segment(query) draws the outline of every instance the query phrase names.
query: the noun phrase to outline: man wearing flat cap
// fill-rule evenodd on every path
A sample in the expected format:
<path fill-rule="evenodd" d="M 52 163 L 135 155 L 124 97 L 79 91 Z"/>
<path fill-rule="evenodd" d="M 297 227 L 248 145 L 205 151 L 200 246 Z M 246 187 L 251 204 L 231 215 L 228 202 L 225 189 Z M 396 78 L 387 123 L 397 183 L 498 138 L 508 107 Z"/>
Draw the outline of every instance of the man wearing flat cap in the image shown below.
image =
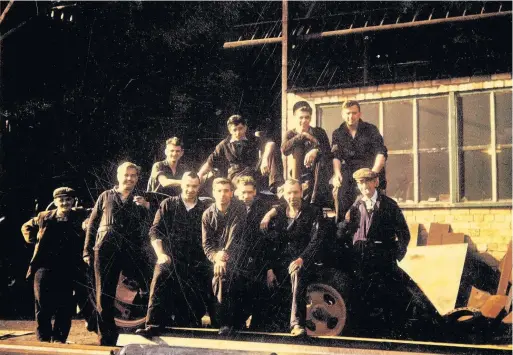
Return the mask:
<path fill-rule="evenodd" d="M 70 330 L 72 317 L 74 313 L 73 290 L 80 279 L 82 268 L 81 252 L 84 241 L 84 234 L 81 225 L 86 216 L 86 210 L 72 208 L 75 195 L 75 191 L 68 187 L 60 187 L 53 192 L 54 202 L 56 209 L 39 213 L 37 217 L 31 219 L 23 225 L 21 231 L 27 243 L 36 244 L 27 274 L 27 278 L 33 278 L 35 302 L 35 317 L 37 324 L 36 334 L 39 341 L 65 343 Z M 53 326 L 51 322 L 53 316 L 55 320 Z"/>
<path fill-rule="evenodd" d="M 361 194 L 350 208 L 344 221 L 338 224 L 337 237 L 340 243 L 347 245 L 351 251 L 355 290 L 351 305 L 352 310 L 357 315 L 359 334 L 365 334 L 366 330 L 370 335 L 380 329 L 401 329 L 401 315 L 407 306 L 403 303 L 407 298 L 404 285 L 408 280 L 408 276 L 398 267 L 397 262 L 404 258 L 410 238 L 409 230 L 402 212 L 396 202 L 378 191 L 379 181 L 378 174 L 369 168 L 362 168 L 353 173 L 353 177 Z"/>

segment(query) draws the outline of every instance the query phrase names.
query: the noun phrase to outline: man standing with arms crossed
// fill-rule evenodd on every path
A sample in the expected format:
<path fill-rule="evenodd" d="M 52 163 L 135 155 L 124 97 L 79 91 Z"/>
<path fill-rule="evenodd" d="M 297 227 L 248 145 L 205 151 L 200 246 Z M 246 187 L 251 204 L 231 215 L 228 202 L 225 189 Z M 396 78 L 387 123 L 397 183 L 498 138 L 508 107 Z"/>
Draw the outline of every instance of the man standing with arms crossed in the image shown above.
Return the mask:
<path fill-rule="evenodd" d="M 333 181 L 337 213 L 337 221 L 342 221 L 348 209 L 352 205 L 359 193 L 356 183 L 352 178 L 352 174 L 359 169 L 364 168 L 372 169 L 379 176 L 379 190 L 386 190 L 386 183 L 384 166 L 387 156 L 387 149 L 384 144 L 383 138 L 380 133 L 377 127 L 369 123 L 365 122 L 361 119 L 360 104 L 356 101 L 345 101 L 342 106 L 342 117 L 344 121 L 339 128 L 334 131 L 332 137 L 333 168 L 334 172 Z"/>
<path fill-rule="evenodd" d="M 201 217 L 207 206 L 197 198 L 200 185 L 199 177 L 194 173 L 186 171 L 181 180 L 181 195 L 167 198 L 161 204 L 149 233 L 157 258 L 150 290 L 150 297 L 146 321 L 146 328 L 137 330 L 136 334 L 150 337 L 159 335 L 171 318 L 175 316 L 173 324 L 184 326 L 200 326 L 202 317 L 205 313 L 212 299 L 210 282 L 211 278 L 210 265 L 202 249 L 201 234 Z"/>

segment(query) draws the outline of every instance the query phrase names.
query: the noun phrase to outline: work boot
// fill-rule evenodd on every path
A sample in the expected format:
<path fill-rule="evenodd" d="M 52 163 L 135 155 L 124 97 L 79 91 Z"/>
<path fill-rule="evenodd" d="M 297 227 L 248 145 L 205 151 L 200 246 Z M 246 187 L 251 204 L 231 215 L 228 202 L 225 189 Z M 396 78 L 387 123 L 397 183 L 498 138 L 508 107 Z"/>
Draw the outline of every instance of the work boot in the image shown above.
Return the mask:
<path fill-rule="evenodd" d="M 305 328 L 299 325 L 294 325 L 294 326 L 291 330 L 291 335 L 293 336 L 297 336 L 297 337 L 301 336 L 305 336 L 306 335 L 306 331 Z"/>
<path fill-rule="evenodd" d="M 159 336 L 162 332 L 161 328 L 162 327 L 149 325 L 144 328 L 138 329 L 137 329 L 135 333 L 137 335 L 143 336 L 144 337 L 150 339 L 155 336 Z"/>

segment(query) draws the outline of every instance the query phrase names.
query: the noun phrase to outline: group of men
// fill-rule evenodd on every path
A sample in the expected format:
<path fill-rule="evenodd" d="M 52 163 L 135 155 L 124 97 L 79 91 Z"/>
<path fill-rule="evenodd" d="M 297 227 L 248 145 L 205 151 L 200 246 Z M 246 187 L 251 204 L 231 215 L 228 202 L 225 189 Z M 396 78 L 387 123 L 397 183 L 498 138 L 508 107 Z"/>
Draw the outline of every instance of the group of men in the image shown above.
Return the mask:
<path fill-rule="evenodd" d="M 142 336 L 158 335 L 166 325 L 201 325 L 201 318 L 207 311 L 222 335 L 229 335 L 244 325 L 248 316 L 252 315 L 251 328 L 265 327 L 260 299 L 278 285 L 288 285 L 291 295 L 290 330 L 293 335 L 306 335 L 306 287 L 312 276 L 312 265 L 325 235 L 321 208 L 330 200 L 330 176 L 333 184 L 338 224 L 337 241 L 351 246 L 361 299 L 371 285 L 379 283 L 381 274 L 395 274 L 396 262 L 404 256 L 409 239 L 409 232 L 402 213 L 395 202 L 383 194 L 383 171 L 387 150 L 376 127 L 361 120 L 360 105 L 355 101 L 345 102 L 342 111 L 343 123 L 333 134 L 331 149 L 325 130 L 310 126 L 312 108 L 305 100 L 294 104 L 293 111 L 298 126 L 286 134 L 281 146 L 281 153 L 292 156 L 291 178 L 284 181 L 280 154 L 274 142 L 248 134 L 246 121 L 239 115 L 230 116 L 227 123 L 230 135 L 219 144 L 196 174 L 180 160 L 184 153 L 181 140 L 175 137 L 166 141 L 165 160 L 154 164 L 148 184 L 148 191 L 164 193 L 170 196 L 156 206 L 136 191 L 141 168 L 127 161 L 117 168 L 118 185 L 100 194 L 89 217 L 84 236 L 79 224 L 86 218 L 83 211 L 72 208 L 74 189 L 60 188 L 54 191 L 55 210 L 43 212 L 23 225 L 22 230 L 27 242 L 36 244 L 28 275 L 33 276 L 36 307 L 37 335 L 40 340 L 65 342 L 71 325 L 73 285 L 83 283 L 79 275 L 84 263 L 94 270 L 95 311 L 100 345 L 115 345 L 118 337 L 114 301 L 120 273 L 127 267 L 141 264 L 145 242 L 150 241 L 156 258 L 150 292 L 145 328 L 137 330 Z M 214 167 L 223 175 L 213 180 L 211 192 L 215 202 L 209 206 L 198 198 L 200 188 Z M 259 197 L 258 191 L 265 189 L 274 192 L 280 190 L 281 200 L 272 204 Z M 144 271 L 139 268 L 140 278 L 144 279 Z"/>

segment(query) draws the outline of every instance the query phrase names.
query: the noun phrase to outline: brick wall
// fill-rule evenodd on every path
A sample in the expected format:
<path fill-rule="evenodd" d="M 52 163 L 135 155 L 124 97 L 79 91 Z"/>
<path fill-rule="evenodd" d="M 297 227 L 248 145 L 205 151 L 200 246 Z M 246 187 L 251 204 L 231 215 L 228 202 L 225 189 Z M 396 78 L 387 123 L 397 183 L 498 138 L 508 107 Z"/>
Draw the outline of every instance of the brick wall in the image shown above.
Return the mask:
<path fill-rule="evenodd" d="M 430 224 L 434 222 L 450 224 L 453 232 L 464 233 L 471 246 L 481 253 L 487 253 L 497 260 L 501 259 L 506 252 L 508 243 L 512 240 L 512 207 L 467 208 L 463 207 L 443 208 L 405 208 L 404 212 L 408 222 L 421 224 L 421 234 L 427 235 Z M 390 84 L 362 87 L 287 94 L 287 116 L 292 118 L 292 108 L 295 102 L 301 100 L 309 101 L 313 105 L 337 103 L 352 99 L 361 101 L 391 98 L 409 97 L 419 95 L 439 94 L 454 92 L 463 92 L 486 89 L 501 88 L 512 88 L 512 73 L 424 81 Z M 282 126 L 287 130 L 293 127 L 288 122 L 287 117 L 282 117 Z M 316 110 L 313 111 L 312 124 L 317 121 Z"/>
<path fill-rule="evenodd" d="M 452 232 L 459 233 L 464 233 L 471 247 L 481 253 L 487 253 L 494 257 L 496 260 L 500 260 L 505 254 L 508 244 L 512 239 L 512 208 L 445 208 L 435 209 L 403 208 L 403 212 L 408 223 L 419 223 L 421 227 L 419 242 L 420 245 L 426 238 L 431 223 L 443 223 L 451 225 Z"/>
<path fill-rule="evenodd" d="M 485 89 L 502 88 L 511 88 L 513 83 L 511 73 L 504 73 L 500 74 L 447 79 L 411 82 L 352 88 L 338 89 L 323 91 L 292 93 L 287 93 L 287 116 L 292 117 L 292 108 L 295 102 L 301 100 L 305 100 L 314 105 L 333 103 L 340 103 L 347 100 L 376 100 L 388 98 L 392 98 L 409 97 L 417 95 L 439 94 L 453 92 L 461 92 Z M 287 123 L 287 117 L 282 117 L 282 127 L 285 131 L 293 127 Z M 315 110 L 313 111 L 312 124 L 314 125 L 317 120 Z"/>

